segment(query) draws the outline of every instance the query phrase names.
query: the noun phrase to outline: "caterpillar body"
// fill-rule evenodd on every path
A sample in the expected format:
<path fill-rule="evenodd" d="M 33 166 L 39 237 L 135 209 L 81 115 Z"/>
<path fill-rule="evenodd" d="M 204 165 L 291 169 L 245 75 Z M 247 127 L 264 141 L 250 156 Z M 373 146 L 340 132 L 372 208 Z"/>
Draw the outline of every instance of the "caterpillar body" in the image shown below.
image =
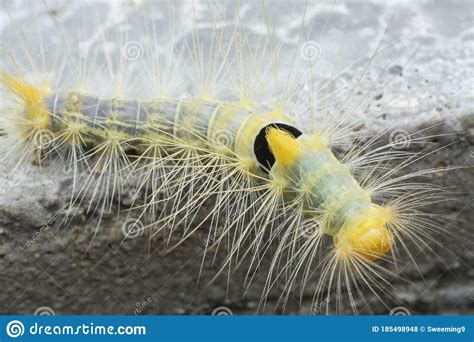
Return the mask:
<path fill-rule="evenodd" d="M 342 253 L 347 253 L 354 249 L 360 254 L 374 258 L 382 256 L 390 249 L 391 241 L 390 232 L 383 227 L 390 220 L 390 210 L 374 207 L 369 193 L 363 190 L 350 173 L 349 168 L 338 161 L 318 134 L 300 136 L 296 138 L 277 126 L 283 124 L 290 128 L 291 118 L 277 112 L 256 113 L 239 105 L 207 102 L 199 99 L 172 102 L 155 100 L 148 102 L 130 101 L 118 99 L 106 100 L 81 94 L 73 91 L 66 96 L 55 95 L 47 98 L 39 98 L 37 103 L 26 94 L 22 93 L 23 89 L 31 86 L 20 84 L 6 75 L 5 83 L 32 107 L 26 109 L 33 130 L 39 127 L 39 131 L 26 136 L 45 135 L 53 140 L 33 139 L 47 145 L 62 135 L 68 138 L 76 132 L 81 138 L 76 140 L 95 147 L 105 143 L 125 153 L 128 146 L 142 152 L 153 146 L 163 146 L 167 153 L 165 139 L 171 142 L 181 139 L 192 147 L 208 144 L 225 158 L 226 152 L 235 154 L 235 162 L 244 163 L 250 175 L 257 173 L 259 167 L 270 167 L 269 179 L 273 187 L 293 192 L 295 197 L 300 197 L 307 214 L 320 216 L 323 210 L 324 232 L 332 236 L 338 236 L 338 245 Z M 265 130 L 265 139 L 277 165 L 265 164 L 266 160 L 258 160 L 259 146 L 255 144 L 258 134 Z M 347 232 L 343 238 L 339 238 L 338 232 L 346 225 Z M 226 127 L 227 141 L 222 141 L 222 127 Z M 147 137 L 139 132 L 155 132 L 155 137 Z M 52 117 L 45 120 L 42 116 L 47 114 Z M 355 223 L 349 222 L 359 216 Z M 42 109 L 41 102 L 46 102 Z M 234 107 L 229 111 L 228 106 Z"/>
<path fill-rule="evenodd" d="M 273 81 L 267 82 L 267 70 L 276 71 L 278 55 L 270 39 L 253 51 L 242 27 L 232 27 L 232 39 L 225 40 L 221 30 L 214 27 L 209 62 L 204 63 L 200 38 L 194 34 L 190 43 L 186 38 L 176 57 L 172 51 L 159 75 L 175 72 L 183 51 L 190 55 L 201 83 L 194 94 L 126 97 L 123 90 L 112 90 L 108 96 L 86 89 L 84 79 L 63 80 L 65 70 L 79 69 L 83 78 L 107 69 L 111 78 L 123 84 L 146 82 L 158 51 L 151 50 L 149 63 L 138 64 L 120 55 L 115 62 L 110 53 L 89 48 L 83 56 L 74 56 L 69 42 L 62 43 L 67 54 L 64 62 L 50 66 L 56 75 L 38 73 L 39 77 L 30 77 L 31 69 L 20 65 L 17 59 L 6 52 L 15 68 L 2 67 L 4 106 L 0 113 L 3 131 L 2 153 L 4 158 L 19 156 L 19 166 L 31 161 L 41 165 L 61 161 L 74 179 L 71 207 L 89 198 L 89 208 L 99 214 L 115 209 L 114 204 L 124 188 L 133 184 L 139 194 L 130 207 L 154 234 L 179 235 L 182 242 L 200 228 L 217 237 L 205 249 L 217 248 L 227 241 L 227 251 L 222 270 L 246 259 L 257 268 L 264 254 L 273 261 L 266 271 L 262 302 L 277 283 L 284 282 L 283 304 L 294 288 L 315 281 L 314 302 L 320 302 L 336 289 L 335 302 L 341 306 L 343 290 L 347 293 L 353 310 L 357 311 L 354 297 L 361 294 L 364 288 L 378 294 L 388 292 L 389 277 L 395 275 L 383 265 L 396 257 L 400 248 L 411 255 L 407 242 L 425 245 L 431 233 L 441 229 L 438 223 L 420 210 L 429 202 L 443 201 L 449 198 L 444 190 L 432 184 L 420 183 L 410 179 L 440 171 L 429 169 L 399 176 L 395 174 L 421 157 L 396 148 L 394 142 L 368 151 L 377 139 L 373 138 L 362 148 L 347 148 L 342 152 L 337 147 L 356 133 L 352 130 L 360 123 L 349 113 L 318 111 L 311 93 L 307 101 L 300 98 L 299 74 L 292 70 L 285 79 L 294 81 L 298 86 L 273 87 L 281 77 L 273 74 Z M 238 83 L 233 87 L 216 81 L 222 73 Z M 198 215 L 210 202 L 213 209 L 203 217 Z M 90 58 L 87 72 L 82 69 L 85 58 Z M 218 224 L 224 215 L 227 220 L 223 228 Z M 138 67 L 145 76 L 135 79 Z M 265 70 L 252 76 L 257 66 Z M 325 246 L 325 236 L 333 241 Z M 215 84 L 209 85 L 214 72 Z M 271 101 L 261 93 L 270 93 Z M 159 94 L 161 90 L 152 89 L 152 93 Z M 248 283 L 255 277 L 249 273 Z M 310 278 L 317 271 L 317 280 Z M 220 87 L 227 91 L 212 91 Z"/>

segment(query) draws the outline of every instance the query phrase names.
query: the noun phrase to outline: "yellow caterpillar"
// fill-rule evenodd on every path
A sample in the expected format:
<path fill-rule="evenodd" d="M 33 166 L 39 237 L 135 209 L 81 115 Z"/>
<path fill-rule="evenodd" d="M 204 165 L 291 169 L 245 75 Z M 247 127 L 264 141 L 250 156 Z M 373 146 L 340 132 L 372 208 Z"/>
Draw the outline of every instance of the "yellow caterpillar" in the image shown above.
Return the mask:
<path fill-rule="evenodd" d="M 392 208 L 383 208 L 372 203 L 370 193 L 363 190 L 350 173 L 349 168 L 338 161 L 319 134 L 295 137 L 280 126 L 284 121 L 288 128 L 292 119 L 279 112 L 255 113 L 239 105 L 208 102 L 199 99 L 173 102 L 154 100 L 147 103 L 117 99 L 105 100 L 81 94 L 73 91 L 64 97 L 57 95 L 47 98 L 42 91 L 18 80 L 7 74 L 3 79 L 4 84 L 25 102 L 25 139 L 46 133 L 53 139 L 62 139 L 61 144 L 87 143 L 93 148 L 99 147 L 110 156 L 126 154 L 128 146 L 143 153 L 155 146 L 163 148 L 168 155 L 173 152 L 175 141 L 182 138 L 182 144 L 188 144 L 188 148 L 204 155 L 211 154 L 204 149 L 214 147 L 212 137 L 218 136 L 221 127 L 227 127 L 229 141 L 225 142 L 224 149 L 217 147 L 215 154 L 234 155 L 234 162 L 248 170 L 249 177 L 258 175 L 258 167 L 269 168 L 269 186 L 294 193 L 294 197 L 301 198 L 307 215 L 316 217 L 324 222 L 323 232 L 334 237 L 338 251 L 343 258 L 355 253 L 370 260 L 378 259 L 389 251 L 392 243 L 391 232 L 385 227 L 395 216 Z M 266 159 L 259 160 L 260 150 L 265 147 L 270 150 L 275 162 L 270 164 Z M 258 132 L 265 132 L 265 146 L 255 144 Z M 136 158 L 144 158 L 146 154 L 137 154 Z M 229 129 L 236 126 L 235 133 Z M 320 218 L 322 209 L 326 213 Z"/>
<path fill-rule="evenodd" d="M 334 147 L 355 135 L 352 129 L 360 123 L 351 114 L 319 112 L 314 103 L 313 75 L 308 82 L 313 92 L 306 101 L 300 98 L 299 76 L 305 74 L 292 71 L 307 61 L 296 53 L 289 53 L 290 72 L 285 77 L 279 75 L 280 55 L 272 38 L 257 42 L 255 49 L 251 46 L 249 34 L 238 24 L 223 29 L 212 27 L 211 53 L 203 52 L 204 38 L 196 34 L 184 39 L 180 48 L 170 47 L 164 61 L 156 48 L 151 48 L 139 64 L 136 59 L 102 50 L 106 32 L 99 31 L 97 42 L 80 55 L 70 41 L 62 41 L 53 49 L 62 53 L 47 73 L 36 65 L 45 58 L 35 61 L 29 51 L 24 65 L 4 46 L 4 66 L 1 70 L 4 104 L 0 113 L 3 131 L 2 154 L 4 158 L 18 157 L 20 165 L 29 162 L 39 164 L 63 161 L 74 178 L 71 206 L 88 198 L 90 209 L 100 215 L 115 209 L 114 202 L 131 183 L 143 195 L 130 206 L 155 234 L 177 234 L 182 242 L 200 228 L 214 237 L 205 250 L 227 243 L 227 255 L 221 269 L 248 259 L 251 267 L 259 264 L 264 254 L 273 261 L 265 271 L 266 282 L 261 304 L 277 283 L 284 283 L 283 300 L 299 283 L 316 282 L 314 298 L 316 303 L 335 287 L 339 297 L 343 288 L 347 291 L 351 306 L 357 311 L 354 299 L 364 288 L 374 292 L 384 292 L 390 271 L 384 267 L 386 261 L 395 258 L 398 249 L 407 249 L 406 240 L 424 245 L 431 232 L 441 229 L 420 210 L 430 201 L 447 200 L 446 193 L 435 185 L 415 182 L 409 179 L 439 171 L 431 169 L 401 176 L 395 174 L 421 157 L 394 148 L 394 142 L 368 151 L 377 139 L 370 140 L 362 149 L 353 147 L 340 154 Z M 171 83 L 171 74 L 178 72 L 181 64 L 185 74 L 195 72 L 199 81 L 190 93 L 182 88 L 173 94 L 154 85 Z M 95 82 L 96 88 L 87 86 L 88 78 L 102 79 L 102 72 L 110 82 Z M 213 209 L 201 219 L 197 216 L 209 204 Z M 139 87 L 131 92 L 137 96 L 127 96 L 126 88 L 131 84 Z M 161 35 L 153 26 L 149 33 L 152 38 Z M 329 248 L 323 248 L 325 236 L 332 240 Z M 183 54 L 189 54 L 187 64 L 179 61 Z M 29 36 L 20 38 L 26 43 L 38 38 Z M 218 224 L 224 215 L 226 223 L 223 228 Z M 392 160 L 397 166 L 392 168 L 386 163 Z M 317 268 L 319 277 L 310 280 Z M 311 75 L 318 69 L 310 65 Z M 299 38 L 298 52 L 304 42 Z M 73 75 L 64 80 L 65 72 Z"/>

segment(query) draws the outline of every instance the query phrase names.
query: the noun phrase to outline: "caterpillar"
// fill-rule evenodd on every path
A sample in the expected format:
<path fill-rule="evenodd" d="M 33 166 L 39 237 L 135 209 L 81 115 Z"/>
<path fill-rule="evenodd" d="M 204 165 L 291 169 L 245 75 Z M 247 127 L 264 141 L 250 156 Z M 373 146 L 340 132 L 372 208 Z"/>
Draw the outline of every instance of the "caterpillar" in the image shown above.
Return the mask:
<path fill-rule="evenodd" d="M 3 132 L 0 149 L 3 160 L 17 159 L 13 172 L 26 168 L 58 168 L 74 179 L 65 222 L 73 206 L 85 206 L 91 214 L 100 217 L 96 233 L 100 233 L 101 220 L 103 213 L 116 212 L 149 230 L 151 235 L 163 237 L 172 250 L 199 231 L 207 233 L 204 253 L 225 249 L 219 272 L 246 264 L 246 286 L 250 287 L 257 274 L 265 274 L 260 306 L 279 284 L 283 284 L 278 302 L 284 307 L 291 293 L 313 283 L 313 303 L 331 302 L 338 308 L 348 305 L 353 312 L 359 312 L 357 298 L 369 291 L 381 300 L 390 292 L 390 279 L 397 276 L 390 267 L 402 252 L 413 258 L 413 248 L 427 246 L 435 233 L 451 234 L 442 222 L 444 216 L 422 211 L 428 205 L 452 200 L 451 193 L 437 185 L 420 181 L 422 177 L 443 171 L 450 172 L 450 167 L 424 169 L 407 174 L 403 171 L 434 152 L 405 152 L 396 140 L 381 146 L 380 141 L 386 133 L 371 134 L 364 144 L 357 143 L 360 125 L 375 119 L 380 113 L 360 113 L 370 94 L 355 103 L 349 102 L 376 55 L 383 54 L 383 35 L 370 57 L 354 61 L 346 68 L 361 69 L 363 75 L 348 88 L 345 101 L 334 105 L 336 79 L 343 73 L 332 72 L 327 82 L 318 83 L 320 45 L 311 38 L 305 16 L 312 3 L 299 3 L 302 14 L 293 47 L 284 41 L 277 41 L 267 3 L 256 21 L 264 24 L 265 29 L 249 28 L 242 24 L 241 14 L 250 11 L 251 3 L 234 3 L 230 14 L 216 3 L 185 2 L 181 6 L 191 6 L 195 19 L 183 21 L 176 3 L 152 2 L 127 9 L 128 16 L 102 22 L 102 4 L 83 2 L 76 16 L 79 20 L 70 26 L 53 15 L 49 18 L 57 34 L 53 38 L 43 35 L 37 22 L 33 30 L 25 25 L 19 26 L 11 47 L 2 42 L 0 123 Z M 133 188 L 135 195 L 128 208 L 120 208 L 120 199 L 127 188 Z M 413 145 L 427 140 L 414 134 L 405 136 Z M 199 31 L 204 18 L 210 19 L 210 28 Z M 74 37 L 75 26 L 81 27 L 79 37 Z M 110 40 L 117 45 L 109 51 Z M 169 27 L 162 30 L 160 20 Z"/>

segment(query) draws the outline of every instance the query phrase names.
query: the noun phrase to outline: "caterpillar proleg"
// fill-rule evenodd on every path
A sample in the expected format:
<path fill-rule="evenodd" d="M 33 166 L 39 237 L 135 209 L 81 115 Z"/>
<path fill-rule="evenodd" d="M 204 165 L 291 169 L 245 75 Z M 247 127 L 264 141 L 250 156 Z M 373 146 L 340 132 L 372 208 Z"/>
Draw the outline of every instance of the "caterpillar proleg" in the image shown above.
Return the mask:
<path fill-rule="evenodd" d="M 95 234 L 100 234 L 103 214 L 115 213 L 165 241 L 166 250 L 173 250 L 198 233 L 207 235 L 202 254 L 204 264 L 209 253 L 224 253 L 217 274 L 245 268 L 244 288 L 248 290 L 258 279 L 262 283 L 260 309 L 264 309 L 268 297 L 277 291 L 277 303 L 284 308 L 296 290 L 304 296 L 307 287 L 311 288 L 312 303 L 323 303 L 328 314 L 333 308 L 356 313 L 368 306 L 360 301 L 370 291 L 388 310 L 391 285 L 402 254 L 412 263 L 419 248 L 427 250 L 453 235 L 442 214 L 424 212 L 430 204 L 452 201 L 451 191 L 422 179 L 441 172 L 453 172 L 454 166 L 426 168 L 408 172 L 412 166 L 448 146 L 412 152 L 402 149 L 397 140 L 381 143 L 395 128 L 360 133 L 361 127 L 370 127 L 384 112 L 367 112 L 367 102 L 397 77 L 386 69 L 409 62 L 412 50 L 394 56 L 384 37 L 392 19 L 388 16 L 380 34 L 374 35 L 369 56 L 354 57 L 338 71 L 343 44 L 323 49 L 319 44 L 337 28 L 329 27 L 331 13 L 344 13 L 347 4 L 300 2 L 289 13 L 299 19 L 283 27 L 289 35 L 279 32 L 278 19 L 267 2 L 261 2 L 257 16 L 253 2 L 216 4 L 211 1 L 158 2 L 152 1 L 137 4 L 81 2 L 72 24 L 57 15 L 48 15 L 34 25 L 11 19 L 17 30 L 12 41 L 1 40 L 1 58 L 0 157 L 5 161 L 15 160 L 11 173 L 26 169 L 56 169 L 73 179 L 63 225 L 67 226 L 74 207 L 86 207 L 90 216 L 99 217 Z M 444 134 L 424 134 L 424 130 L 404 136 L 414 145 L 422 145 Z M 358 86 L 366 81 L 372 66 L 381 72 L 368 78 L 375 84 L 356 97 Z M 103 21 L 101 15 L 115 7 L 123 15 Z M 133 197 L 126 206 L 120 202 L 126 189 L 133 189 Z M 324 52 L 333 57 L 332 68 L 319 60 Z M 308 21 L 307 16 L 321 12 L 327 21 Z M 345 84 L 348 70 L 361 72 Z M 3 10 L 8 17 L 13 9 L 3 3 Z M 253 18 L 248 25 L 241 22 L 244 15 Z M 55 30 L 54 40 L 43 31 Z M 55 5 L 47 2 L 34 11 Z"/>

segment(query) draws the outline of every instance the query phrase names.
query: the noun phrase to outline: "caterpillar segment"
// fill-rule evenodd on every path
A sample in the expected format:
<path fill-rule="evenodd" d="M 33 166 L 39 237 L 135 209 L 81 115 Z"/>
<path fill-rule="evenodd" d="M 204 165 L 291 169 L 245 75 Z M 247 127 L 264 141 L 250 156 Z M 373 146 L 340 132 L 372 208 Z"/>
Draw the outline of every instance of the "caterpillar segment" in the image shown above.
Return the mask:
<path fill-rule="evenodd" d="M 306 214 L 318 216 L 322 209 L 325 214 L 322 220 L 324 233 L 333 237 L 337 252 L 341 258 L 346 258 L 355 253 L 372 261 L 382 258 L 390 250 L 393 243 L 393 237 L 387 225 L 393 217 L 391 210 L 374 204 L 369 193 L 361 187 L 351 174 L 348 167 L 340 163 L 318 134 L 308 135 L 303 135 L 297 138 L 286 132 L 270 126 L 266 135 L 270 148 L 275 157 L 276 161 L 270 172 L 270 178 L 280 183 L 286 183 L 286 188 L 295 193 L 303 195 L 305 199 Z"/>

